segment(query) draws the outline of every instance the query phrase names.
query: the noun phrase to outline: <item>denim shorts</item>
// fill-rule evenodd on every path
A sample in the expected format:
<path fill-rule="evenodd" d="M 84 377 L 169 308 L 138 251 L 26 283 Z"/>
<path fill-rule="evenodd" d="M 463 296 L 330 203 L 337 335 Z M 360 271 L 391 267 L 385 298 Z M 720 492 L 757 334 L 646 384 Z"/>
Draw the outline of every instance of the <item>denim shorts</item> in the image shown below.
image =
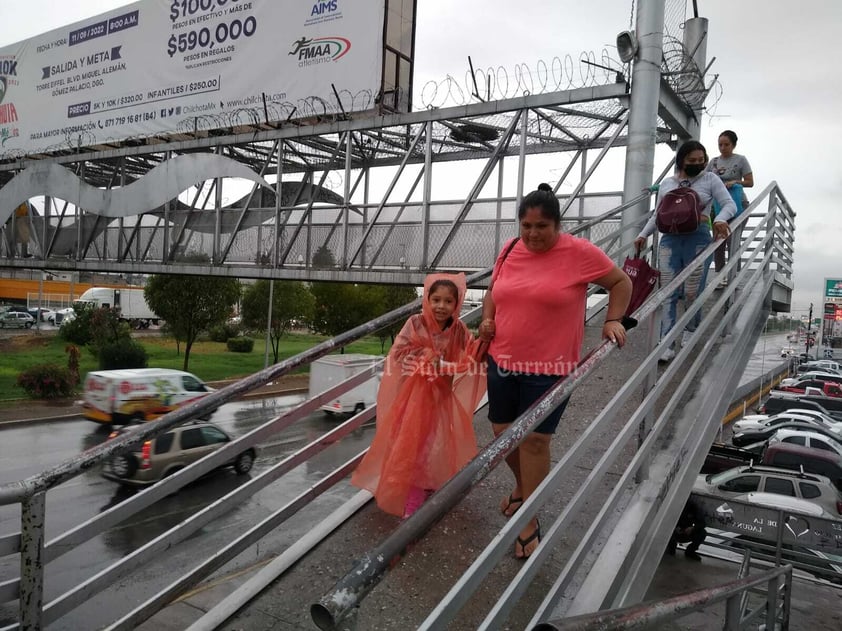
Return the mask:
<path fill-rule="evenodd" d="M 510 424 L 538 400 L 560 380 L 562 376 L 510 372 L 499 368 L 489 354 L 488 359 L 487 386 L 489 409 L 489 420 L 496 424 Z M 533 431 L 541 434 L 554 434 L 564 410 L 569 402 L 569 398 L 561 402 L 559 406 L 543 421 Z"/>

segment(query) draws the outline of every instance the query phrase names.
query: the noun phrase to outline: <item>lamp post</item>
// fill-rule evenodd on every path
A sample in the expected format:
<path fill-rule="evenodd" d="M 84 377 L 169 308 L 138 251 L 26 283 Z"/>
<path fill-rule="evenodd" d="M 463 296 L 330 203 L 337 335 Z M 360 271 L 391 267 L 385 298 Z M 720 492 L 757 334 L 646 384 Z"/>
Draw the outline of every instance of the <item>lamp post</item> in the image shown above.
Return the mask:
<path fill-rule="evenodd" d="M 810 303 L 808 315 L 807 332 L 805 343 L 805 353 L 809 359 L 809 352 L 811 345 L 811 333 L 812 319 L 813 303 Z"/>

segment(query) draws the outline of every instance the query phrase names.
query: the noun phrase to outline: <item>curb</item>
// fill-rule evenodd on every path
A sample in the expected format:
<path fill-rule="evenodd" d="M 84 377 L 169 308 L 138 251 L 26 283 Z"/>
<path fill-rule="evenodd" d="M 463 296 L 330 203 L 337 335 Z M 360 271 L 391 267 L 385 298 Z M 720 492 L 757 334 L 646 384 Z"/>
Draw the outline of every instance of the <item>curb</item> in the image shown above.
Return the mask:
<path fill-rule="evenodd" d="M 71 413 L 51 416 L 38 417 L 0 421 L 0 428 L 12 426 L 36 423 L 46 423 L 55 422 L 72 419 L 83 415 L 80 406 L 75 413 Z M 247 393 L 235 400 L 238 401 L 285 396 L 302 393 L 306 393 L 309 390 L 305 387 L 299 388 L 291 388 L 282 390 Z M 99 424 L 104 426 L 108 424 Z"/>
<path fill-rule="evenodd" d="M 728 425 L 744 413 L 744 409 L 757 403 L 777 385 L 788 373 L 788 363 L 783 363 L 768 371 L 764 374 L 737 388 L 728 412 L 721 422 L 723 426 Z"/>

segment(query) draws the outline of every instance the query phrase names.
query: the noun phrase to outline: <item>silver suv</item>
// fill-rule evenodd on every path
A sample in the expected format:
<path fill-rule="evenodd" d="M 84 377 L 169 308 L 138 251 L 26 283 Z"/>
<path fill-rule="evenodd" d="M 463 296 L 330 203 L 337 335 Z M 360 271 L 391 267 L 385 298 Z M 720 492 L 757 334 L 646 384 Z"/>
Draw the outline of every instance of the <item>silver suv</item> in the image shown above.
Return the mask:
<path fill-rule="evenodd" d="M 733 498 L 750 493 L 761 492 L 800 498 L 813 502 L 832 515 L 842 515 L 842 494 L 826 476 L 767 466 L 741 466 L 720 473 L 698 476 L 693 490 L 725 498 Z"/>
<path fill-rule="evenodd" d="M 35 319 L 30 314 L 16 311 L 6 311 L 0 315 L 0 328 L 30 328 L 35 324 Z"/>
<path fill-rule="evenodd" d="M 152 484 L 180 470 L 230 442 L 232 438 L 218 426 L 207 422 L 196 422 L 191 424 L 175 427 L 151 440 L 146 441 L 139 446 L 135 446 L 131 452 L 114 456 L 103 464 L 102 477 L 129 486 L 143 486 Z M 251 470 L 257 453 L 250 447 L 224 466 L 232 466 L 238 474 L 246 474 Z M 132 430 L 132 425 L 113 431 L 109 439 Z"/>

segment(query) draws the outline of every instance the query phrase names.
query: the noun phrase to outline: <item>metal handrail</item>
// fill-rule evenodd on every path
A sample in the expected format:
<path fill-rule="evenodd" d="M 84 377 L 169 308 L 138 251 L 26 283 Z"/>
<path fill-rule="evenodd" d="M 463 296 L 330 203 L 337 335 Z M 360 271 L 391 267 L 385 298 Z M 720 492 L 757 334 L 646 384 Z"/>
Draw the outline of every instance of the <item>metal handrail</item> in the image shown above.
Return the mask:
<path fill-rule="evenodd" d="M 586 450 L 606 427 L 610 425 L 625 403 L 645 380 L 657 361 L 657 353 L 651 353 L 637 369 L 555 466 L 543 483 L 522 506 L 438 606 L 430 615 L 422 628 L 433 628 L 447 619 L 464 603 L 479 580 L 505 552 L 504 547 L 525 525 L 537 509 L 537 505 L 549 498 L 555 487 L 552 481 L 565 479 Z M 586 502 L 599 477 L 610 468 L 629 440 L 637 434 L 638 427 L 658 394 L 657 388 L 651 391 L 617 435 L 611 446 L 603 454 L 586 483 L 570 501 L 552 528 L 545 533 L 543 550 L 541 546 L 526 563 L 512 584 L 522 591 L 528 584 L 546 554 L 552 549 L 553 540 L 562 533 L 578 508 Z M 634 314 L 641 321 L 649 317 L 683 280 L 693 270 L 686 270 L 671 283 L 654 295 Z M 658 383 L 667 383 L 680 373 L 684 373 L 689 381 L 702 365 L 695 366 L 685 373 L 679 357 L 666 368 Z M 677 322 L 671 334 L 663 339 L 662 346 L 668 345 L 705 301 L 702 295 Z M 515 598 L 519 592 L 512 590 L 497 601 L 495 616 L 500 615 L 504 601 Z M 662 420 L 653 427 L 648 440 L 653 442 L 666 421 Z M 574 555 L 567 567 L 575 565 L 582 557 Z M 646 448 L 642 445 L 637 458 L 645 458 Z M 587 537 L 579 547 L 584 549 Z M 698 259 L 706 259 L 704 252 Z M 720 297 L 720 303 L 724 303 L 725 297 Z"/>
<path fill-rule="evenodd" d="M 267 369 L 211 394 L 192 405 L 169 414 L 156 423 L 145 426 L 87 452 L 83 456 L 69 460 L 41 474 L 16 483 L 0 486 L 0 504 L 18 501 L 24 503 L 31 502 L 35 508 L 47 490 L 106 459 L 116 452 L 150 438 L 189 418 L 217 408 L 226 402 L 350 342 L 411 314 L 421 308 L 419 299 Z M 52 560 L 98 533 L 110 524 L 128 516 L 119 508 L 133 506 L 135 511 L 155 501 L 161 493 L 170 493 L 244 449 L 261 441 L 270 433 L 295 420 L 294 413 L 313 405 L 313 399 L 294 411 L 273 420 L 169 479 L 140 493 L 131 500 L 111 509 L 52 541 L 43 548 L 43 562 Z M 51 620 L 84 601 L 83 596 L 102 582 L 101 576 L 97 576 L 50 604 L 46 610 Z M 577 373 L 577 380 L 571 380 L 561 389 L 568 394 L 613 349 L 613 344 L 605 342 L 585 358 Z M 584 231 L 600 222 L 615 216 L 626 208 L 638 203 L 651 194 L 647 192 L 626 203 L 578 226 L 576 232 Z M 556 407 L 551 400 L 536 406 L 537 412 L 532 418 L 535 425 Z M 319 398 L 315 408 L 326 397 L 342 387 L 349 388 L 369 377 L 364 374 L 341 384 Z M 437 502 L 435 495 L 416 515 L 421 515 L 438 504 L 441 510 L 434 512 L 434 520 L 450 507 Z M 478 284 L 492 272 L 490 268 L 468 276 L 469 284 Z M 636 314 L 641 320 L 652 314 L 658 306 L 645 306 Z M 20 545 L 22 556 L 38 550 L 36 541 L 34 545 Z M 15 547 L 14 535 L 0 541 L 8 549 Z M 129 565 L 117 565 L 104 571 L 123 572 Z M 161 537 L 181 537 L 186 530 L 174 535 L 171 531 Z M 163 600 L 143 607 L 160 608 Z M 509 439 L 521 441 L 527 431 Z M 684 277 L 676 278 L 671 286 L 680 284 L 689 272 Z M 504 454 L 500 454 L 491 467 L 500 462 Z M 414 521 L 417 526 L 419 522 L 414 515 L 406 524 Z M 559 401 L 567 396 L 562 394 L 552 401 Z M 21 583 L 22 592 L 29 587 Z M 133 555 L 130 564 L 138 558 Z M 757 235 L 759 228 L 751 234 Z"/>
<path fill-rule="evenodd" d="M 613 349 L 613 344 L 604 342 L 584 358 L 576 370 L 556 384 L 541 401 L 537 402 L 441 489 L 409 519 L 404 522 L 377 548 L 366 553 L 358 564 L 311 608 L 311 615 L 320 628 L 333 629 L 378 582 L 394 560 L 400 556 L 410 543 L 419 537 L 443 514 L 455 505 L 467 491 L 518 446 L 529 432 L 567 397 L 575 388 Z M 641 321 L 652 315 L 669 296 L 700 266 L 704 264 L 721 243 L 715 241 L 669 283 L 653 295 L 634 315 Z M 538 488 L 487 547 L 496 550 L 490 556 L 502 556 L 502 549 L 535 513 L 543 486 Z M 430 616 L 422 628 L 436 628 L 444 623 L 443 608 L 453 611 L 449 606 L 460 607 L 468 597 L 466 592 L 456 596 L 468 581 L 469 570 Z M 662 339 L 663 348 L 678 338 L 682 330 L 716 288 L 712 283 L 687 310 L 668 335 Z M 717 302 L 723 308 L 735 290 L 732 285 Z M 651 354 L 641 372 L 654 368 L 655 354 Z M 737 266 L 738 260 L 735 256 L 722 272 L 728 273 Z M 754 239 L 761 231 L 762 223 L 750 233 L 749 238 Z M 761 239 L 762 244 L 771 243 L 772 235 L 768 233 Z M 749 212 L 734 222 L 740 224 L 747 221 Z M 773 183 L 763 192 L 769 194 L 778 187 Z M 676 363 L 667 372 L 673 375 L 680 364 Z M 604 410 L 620 408 L 616 401 Z M 769 263 L 767 258 L 758 273 Z M 700 339 L 701 331 L 695 337 L 696 342 Z M 766 215 L 773 216 L 774 210 L 770 210 Z M 762 249 L 756 248 L 754 253 L 759 254 Z M 684 349 L 685 358 L 690 349 Z"/>
<path fill-rule="evenodd" d="M 608 629 L 616 630 L 656 628 L 655 626 L 684 616 L 723 601 L 728 603 L 726 610 L 726 629 L 742 629 L 741 608 L 732 606 L 735 602 L 739 605 L 740 600 L 750 589 L 763 585 L 776 588 L 780 578 L 784 578 L 788 585 L 791 580 L 793 566 L 787 565 L 771 569 L 756 575 L 736 579 L 715 587 L 696 590 L 660 601 L 653 601 L 619 609 L 540 623 L 532 627 L 532 631 L 594 631 Z M 784 596 L 784 613 L 790 609 L 790 590 L 786 589 Z"/>
<path fill-rule="evenodd" d="M 39 582 L 38 573 L 43 571 L 43 564 L 54 560 L 105 530 L 227 461 L 245 449 L 254 446 L 336 395 L 365 381 L 377 367 L 372 367 L 302 404 L 295 409 L 268 422 L 163 481 L 142 491 L 128 500 L 103 512 L 45 544 L 24 545 L 30 539 L 33 523 L 24 524 L 20 535 L 8 535 L 1 540 L 7 553 L 21 552 L 21 578 L 0 584 L 0 595 L 5 594 L 4 600 L 25 592 Z M 37 513 L 41 499 L 49 489 L 95 466 L 113 455 L 160 434 L 192 417 L 208 412 L 331 351 L 403 318 L 420 309 L 419 299 L 304 352 L 208 395 L 199 401 L 161 417 L 156 423 L 144 425 L 25 480 L 0 486 L 0 504 L 20 502 L 26 506 L 30 503 Z M 45 620 L 54 620 L 88 599 L 99 587 L 124 575 L 152 556 L 159 547 L 187 537 L 220 510 L 241 500 L 247 489 L 242 487 L 215 503 L 200 515 L 178 525 L 127 557 L 45 606 L 40 601 L 27 612 L 21 611 L 21 620 L 38 616 Z M 24 557 L 36 554 L 43 560 L 34 573 L 24 570 Z M 583 229 L 621 213 L 629 204 L 608 211 Z M 468 282 L 475 285 L 491 273 L 491 268 L 469 275 Z M 348 422 L 360 423 L 373 416 L 373 410 L 368 410 Z M 144 605 L 144 611 L 160 608 L 164 600 Z M 201 578 L 200 569 L 188 576 L 197 581 Z M 478 316 L 481 310 L 477 309 L 466 316 L 467 320 Z"/>

